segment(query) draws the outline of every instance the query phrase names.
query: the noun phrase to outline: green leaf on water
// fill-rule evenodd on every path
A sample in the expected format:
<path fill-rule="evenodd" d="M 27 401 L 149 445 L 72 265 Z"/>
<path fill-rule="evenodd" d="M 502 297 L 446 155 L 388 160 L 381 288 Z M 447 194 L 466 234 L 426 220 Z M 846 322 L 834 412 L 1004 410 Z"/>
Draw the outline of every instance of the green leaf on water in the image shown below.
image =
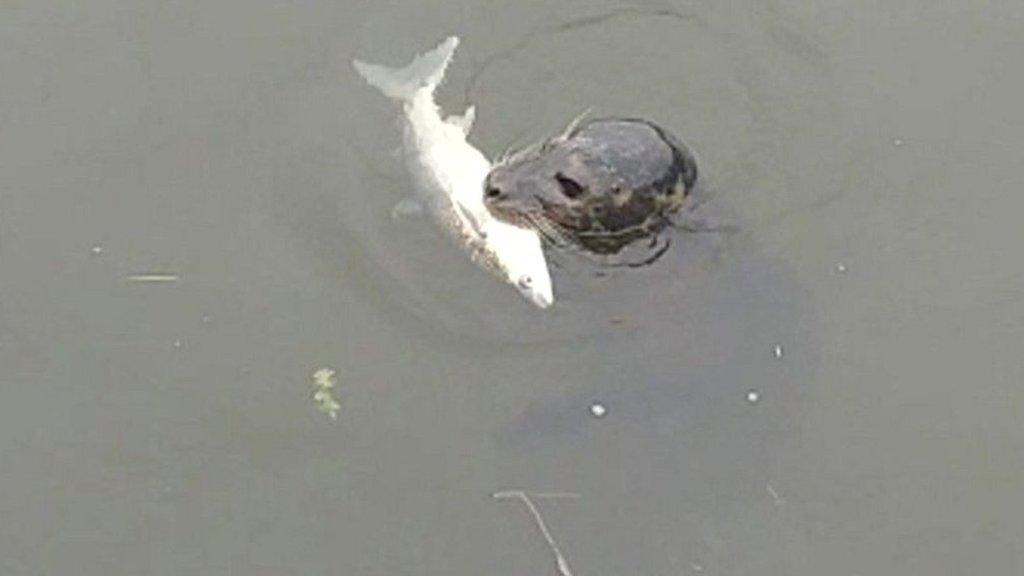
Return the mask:
<path fill-rule="evenodd" d="M 328 414 L 332 419 L 336 419 L 341 406 L 334 394 L 334 389 L 337 383 L 336 377 L 336 373 L 332 368 L 324 367 L 315 371 L 312 375 L 314 386 L 313 400 L 320 412 Z"/>

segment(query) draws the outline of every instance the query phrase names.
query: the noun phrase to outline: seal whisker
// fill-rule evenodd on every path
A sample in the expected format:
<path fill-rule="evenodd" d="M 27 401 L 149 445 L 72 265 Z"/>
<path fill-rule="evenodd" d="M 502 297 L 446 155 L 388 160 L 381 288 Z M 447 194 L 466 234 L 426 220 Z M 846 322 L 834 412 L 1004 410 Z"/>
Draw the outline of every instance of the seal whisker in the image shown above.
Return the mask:
<path fill-rule="evenodd" d="M 670 237 L 666 237 L 662 246 L 658 247 L 656 251 L 650 256 L 638 262 L 610 263 L 605 263 L 605 266 L 613 268 L 639 268 L 648 266 L 654 263 L 667 253 L 671 246 L 672 242 Z M 656 237 L 652 239 L 651 248 L 657 247 L 660 238 Z"/>
<path fill-rule="evenodd" d="M 526 217 L 528 221 L 548 242 L 557 247 L 562 248 L 566 248 L 574 245 L 563 231 L 559 230 L 557 225 L 548 218 L 539 214 L 533 214 Z"/>
<path fill-rule="evenodd" d="M 672 224 L 673 228 L 688 233 L 714 233 L 733 234 L 740 231 L 740 227 L 736 225 L 725 224 L 721 225 L 708 225 L 701 223 L 687 223 L 685 224 Z"/>
<path fill-rule="evenodd" d="M 570 121 L 558 136 L 554 137 L 552 140 L 564 140 L 572 136 L 576 130 L 591 113 L 593 111 L 593 107 L 587 107 Z"/>

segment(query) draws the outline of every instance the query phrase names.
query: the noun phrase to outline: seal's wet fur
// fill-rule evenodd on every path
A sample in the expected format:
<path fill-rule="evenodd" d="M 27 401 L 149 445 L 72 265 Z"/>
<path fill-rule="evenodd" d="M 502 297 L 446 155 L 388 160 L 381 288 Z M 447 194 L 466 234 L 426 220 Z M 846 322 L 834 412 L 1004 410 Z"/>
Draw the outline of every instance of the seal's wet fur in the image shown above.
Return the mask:
<path fill-rule="evenodd" d="M 569 127 L 564 134 L 502 160 L 490 172 L 485 182 L 485 201 L 489 210 L 499 218 L 513 223 L 531 225 L 556 245 L 569 245 L 600 255 L 616 254 L 634 241 L 655 236 L 669 224 L 669 217 L 683 206 L 697 182 L 697 163 L 688 148 L 668 131 L 649 121 L 641 119 L 606 118 L 583 121 Z"/>

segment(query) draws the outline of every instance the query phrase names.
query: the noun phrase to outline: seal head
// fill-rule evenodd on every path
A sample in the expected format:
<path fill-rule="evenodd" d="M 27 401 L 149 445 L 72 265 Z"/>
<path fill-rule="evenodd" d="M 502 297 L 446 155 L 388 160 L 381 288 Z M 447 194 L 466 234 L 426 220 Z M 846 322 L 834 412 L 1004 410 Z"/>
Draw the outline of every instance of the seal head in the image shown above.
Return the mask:
<path fill-rule="evenodd" d="M 570 127 L 564 134 L 501 161 L 493 167 L 485 181 L 484 197 L 487 208 L 498 218 L 514 224 L 534 227 L 550 242 L 560 246 L 571 246 L 600 255 L 615 254 L 635 241 L 657 235 L 669 222 L 669 216 L 682 207 L 697 181 L 696 161 L 687 147 L 670 133 L 653 123 L 642 119 L 594 119 Z"/>

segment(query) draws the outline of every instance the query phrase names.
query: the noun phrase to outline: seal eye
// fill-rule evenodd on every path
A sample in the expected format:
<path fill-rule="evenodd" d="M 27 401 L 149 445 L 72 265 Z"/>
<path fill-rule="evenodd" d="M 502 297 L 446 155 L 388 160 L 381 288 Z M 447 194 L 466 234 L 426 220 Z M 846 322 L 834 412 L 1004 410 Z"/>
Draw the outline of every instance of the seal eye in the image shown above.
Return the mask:
<path fill-rule="evenodd" d="M 570 199 L 574 199 L 579 197 L 585 193 L 585 189 L 579 183 L 559 172 L 555 174 L 555 179 L 559 184 L 564 195 Z"/>
<path fill-rule="evenodd" d="M 494 199 L 498 198 L 503 194 L 499 188 L 491 186 L 486 188 L 485 193 L 485 197 L 490 199 Z"/>

